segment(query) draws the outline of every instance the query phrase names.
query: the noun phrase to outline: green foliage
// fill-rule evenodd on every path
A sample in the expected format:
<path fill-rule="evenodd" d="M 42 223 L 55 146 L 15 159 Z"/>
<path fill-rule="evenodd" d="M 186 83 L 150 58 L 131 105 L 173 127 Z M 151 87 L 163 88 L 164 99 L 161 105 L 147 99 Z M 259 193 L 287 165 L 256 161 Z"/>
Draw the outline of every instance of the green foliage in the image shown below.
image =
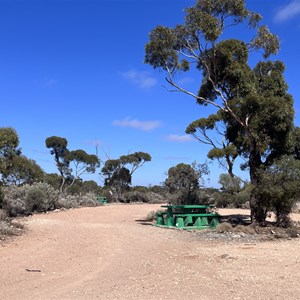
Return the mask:
<path fill-rule="evenodd" d="M 68 157 L 69 161 L 73 163 L 75 167 L 75 177 L 78 178 L 83 174 L 86 173 L 95 173 L 96 169 L 99 165 L 99 160 L 97 156 L 88 154 L 83 150 L 75 150 L 69 152 Z"/>
<path fill-rule="evenodd" d="M 13 155 L 17 155 L 21 152 L 19 148 L 17 148 L 19 144 L 19 138 L 17 133 L 16 130 L 10 127 L 1 127 L 0 130 L 0 157 L 4 157 L 5 158 L 9 157 Z"/>
<path fill-rule="evenodd" d="M 143 191 L 145 192 L 139 191 L 128 191 L 123 195 L 124 201 L 124 202 L 129 203 L 141 202 L 146 203 L 152 203 L 150 204 L 159 203 L 163 203 L 165 202 L 165 198 L 162 196 L 156 193 L 149 191 Z"/>
<path fill-rule="evenodd" d="M 30 184 L 40 181 L 43 181 L 44 177 L 44 172 L 38 164 L 34 160 L 30 159 L 23 155 L 18 156 L 13 156 L 10 160 L 10 165 L 3 171 L 2 176 L 2 180 L 5 185 L 15 184 L 13 185 Z"/>
<path fill-rule="evenodd" d="M 221 174 L 219 179 L 219 183 L 221 186 L 220 191 L 215 191 L 213 195 L 214 200 L 217 207 L 221 207 L 223 208 L 227 207 L 242 208 L 249 208 L 249 204 L 252 188 L 251 184 L 246 184 L 242 185 L 242 181 L 237 176 L 233 177 L 228 174 Z"/>
<path fill-rule="evenodd" d="M 265 208 L 265 212 L 271 211 L 275 212 L 277 225 L 289 226 L 289 213 L 291 212 L 294 205 L 299 199 L 300 188 L 299 184 L 300 180 L 300 161 L 293 158 L 295 157 L 286 156 L 276 161 L 272 166 L 261 172 L 260 179 L 260 185 L 255 188 L 254 193 L 256 197 L 260 200 L 259 207 Z"/>
<path fill-rule="evenodd" d="M 192 165 L 182 163 L 172 167 L 168 171 L 168 176 L 164 183 L 165 185 L 173 196 L 171 200 L 173 204 L 195 204 L 199 202 L 198 191 L 200 186 L 199 182 L 202 178 L 202 176 L 208 173 L 207 165 L 205 164 L 201 165 L 197 167 L 195 163 Z"/>
<path fill-rule="evenodd" d="M 62 182 L 61 176 L 60 176 L 56 173 L 49 173 L 44 175 L 44 182 L 45 182 L 52 186 L 54 189 L 59 190 L 61 185 L 61 180 Z"/>
<path fill-rule="evenodd" d="M 51 149 L 50 152 L 51 155 L 54 155 L 54 159 L 56 163 L 56 165 L 61 176 L 61 181 L 60 190 L 61 194 L 63 192 L 63 188 L 67 177 L 71 175 L 70 165 L 69 167 L 70 162 L 68 158 L 69 151 L 67 148 L 68 143 L 66 139 L 61 137 L 55 136 L 51 136 L 46 139 L 45 142 L 47 148 Z"/>
<path fill-rule="evenodd" d="M 240 178 L 236 177 L 233 177 L 228 174 L 221 174 L 219 179 L 219 183 L 221 186 L 221 190 L 228 193 L 233 194 L 237 192 L 241 191 L 241 182 Z"/>
<path fill-rule="evenodd" d="M 81 180 L 81 175 L 89 173 L 95 173 L 96 169 L 101 164 L 97 156 L 88 154 L 83 150 L 80 149 L 71 151 L 67 148 L 68 143 L 66 139 L 61 137 L 53 136 L 46 139 L 46 147 L 51 149 L 50 153 L 53 155 L 60 175 L 61 184 L 60 187 L 60 192 L 62 193 L 64 189 L 65 184 L 67 183 L 66 190 L 70 188 L 75 182 L 75 180 Z M 52 175 L 52 182 L 55 183 L 55 179 Z M 51 181 L 50 178 L 46 179 Z"/>
<path fill-rule="evenodd" d="M 117 195 L 115 196 L 120 197 L 125 190 L 128 190 L 131 184 L 132 174 L 146 162 L 151 161 L 151 157 L 148 153 L 142 152 L 136 152 L 131 154 L 122 156 L 118 159 L 110 159 L 106 161 L 101 171 L 101 172 L 105 179 L 105 186 L 111 187 Z"/>

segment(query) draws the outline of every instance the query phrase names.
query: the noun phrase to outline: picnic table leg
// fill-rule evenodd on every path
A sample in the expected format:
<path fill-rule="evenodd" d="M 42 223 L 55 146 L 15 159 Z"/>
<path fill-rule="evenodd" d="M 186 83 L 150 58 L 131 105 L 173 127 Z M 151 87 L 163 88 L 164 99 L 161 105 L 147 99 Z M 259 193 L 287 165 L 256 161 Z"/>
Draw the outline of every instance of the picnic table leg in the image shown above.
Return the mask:
<path fill-rule="evenodd" d="M 157 212 L 157 225 L 164 225 L 164 223 L 163 214 L 161 212 Z"/>
<path fill-rule="evenodd" d="M 174 222 L 172 208 L 168 208 L 167 210 L 166 223 L 167 226 L 174 226 Z"/>

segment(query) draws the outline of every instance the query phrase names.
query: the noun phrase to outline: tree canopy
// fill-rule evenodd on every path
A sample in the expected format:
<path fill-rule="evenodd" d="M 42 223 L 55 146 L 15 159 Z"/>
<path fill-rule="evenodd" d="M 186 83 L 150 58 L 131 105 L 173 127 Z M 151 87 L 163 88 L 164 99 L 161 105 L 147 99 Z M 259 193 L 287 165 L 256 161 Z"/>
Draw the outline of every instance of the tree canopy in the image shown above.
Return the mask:
<path fill-rule="evenodd" d="M 76 179 L 81 179 L 81 175 L 89 173 L 95 173 L 97 167 L 98 168 L 100 163 L 98 158 L 96 155 L 88 154 L 83 150 L 80 149 L 71 151 L 67 148 L 68 144 L 67 139 L 60 137 L 56 136 L 52 136 L 45 139 L 46 147 L 51 149 L 50 154 L 54 155 L 54 159 L 57 167 L 60 174 L 61 178 L 60 192 L 62 193 L 65 185 L 68 180 L 67 188 L 73 185 Z"/>
<path fill-rule="evenodd" d="M 151 161 L 151 155 L 145 152 L 135 152 L 127 155 L 123 155 L 118 159 L 108 159 L 101 170 L 102 175 L 104 176 L 105 180 L 104 184 L 113 188 L 119 197 L 126 189 L 128 189 L 131 184 L 132 179 L 132 175 L 136 170 L 144 165 L 144 163 Z"/>

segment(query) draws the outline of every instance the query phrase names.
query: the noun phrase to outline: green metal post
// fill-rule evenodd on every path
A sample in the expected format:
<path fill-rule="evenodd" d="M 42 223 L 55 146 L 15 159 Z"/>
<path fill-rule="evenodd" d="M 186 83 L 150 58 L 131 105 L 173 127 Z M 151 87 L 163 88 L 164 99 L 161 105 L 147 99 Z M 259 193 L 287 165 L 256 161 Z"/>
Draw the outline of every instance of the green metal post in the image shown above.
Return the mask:
<path fill-rule="evenodd" d="M 161 212 L 157 212 L 157 220 L 156 224 L 159 225 L 166 225 L 164 223 L 163 214 Z"/>
<path fill-rule="evenodd" d="M 167 214 L 166 225 L 169 226 L 174 226 L 174 222 L 172 208 L 167 208 Z"/>
<path fill-rule="evenodd" d="M 203 227 L 204 226 L 208 226 L 209 225 L 208 222 L 208 218 L 206 217 L 202 217 L 201 222 Z"/>
<path fill-rule="evenodd" d="M 184 221 L 182 217 L 177 217 L 176 220 L 176 225 L 175 223 L 176 227 L 181 228 L 185 227 L 184 226 Z"/>

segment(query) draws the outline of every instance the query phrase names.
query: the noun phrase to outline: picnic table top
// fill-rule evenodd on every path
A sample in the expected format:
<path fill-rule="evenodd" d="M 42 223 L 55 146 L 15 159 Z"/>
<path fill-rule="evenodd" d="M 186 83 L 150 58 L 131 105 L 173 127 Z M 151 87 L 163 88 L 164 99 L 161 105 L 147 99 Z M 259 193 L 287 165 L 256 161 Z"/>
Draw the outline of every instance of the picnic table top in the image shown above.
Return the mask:
<path fill-rule="evenodd" d="M 184 208 L 191 209 L 196 208 L 194 209 L 201 208 L 211 208 L 215 206 L 213 205 L 163 205 L 160 207 L 167 208 Z"/>

